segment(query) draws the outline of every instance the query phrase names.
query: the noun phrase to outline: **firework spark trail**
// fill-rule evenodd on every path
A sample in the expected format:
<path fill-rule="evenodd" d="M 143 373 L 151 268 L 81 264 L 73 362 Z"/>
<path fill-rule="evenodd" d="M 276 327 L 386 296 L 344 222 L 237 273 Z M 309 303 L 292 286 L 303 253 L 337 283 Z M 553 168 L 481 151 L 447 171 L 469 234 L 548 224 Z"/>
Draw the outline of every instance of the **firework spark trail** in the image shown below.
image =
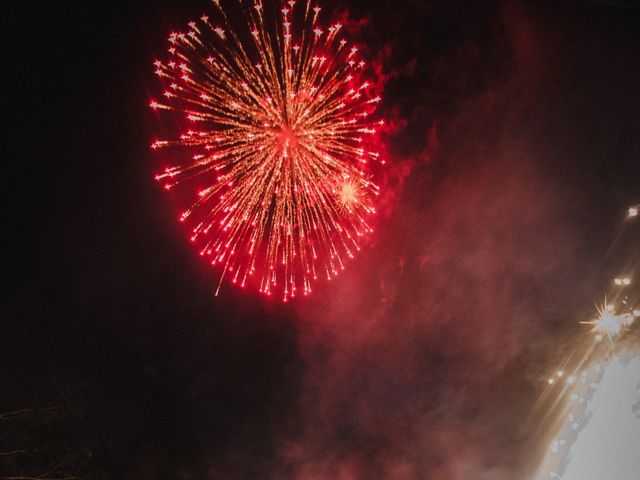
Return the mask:
<path fill-rule="evenodd" d="M 169 35 L 168 61 L 155 60 L 155 72 L 165 85 L 164 101 L 152 99 L 149 106 L 156 111 L 170 110 L 186 117 L 191 126 L 175 140 L 155 140 L 153 147 L 182 146 L 192 155 L 177 166 L 168 167 L 155 177 L 167 189 L 183 184 L 197 191 L 196 199 L 179 219 L 192 225 L 191 241 L 222 270 L 216 294 L 225 275 L 242 286 L 252 282 L 267 296 L 280 287 L 284 301 L 295 296 L 301 286 L 304 294 L 311 292 L 311 282 L 321 275 L 331 280 L 360 248 L 362 237 L 372 232 L 369 217 L 375 213 L 374 201 L 380 190 L 373 180 L 373 164 L 384 165 L 380 153 L 373 149 L 384 121 L 371 119 L 379 101 L 380 78 L 371 78 L 356 46 L 351 46 L 340 36 L 344 26 L 337 22 L 324 29 L 319 22 L 320 8 L 307 1 L 284 1 L 279 11 L 259 1 L 251 4 L 239 2 L 248 28 L 244 41 L 241 32 L 235 32 L 220 0 L 214 0 L 218 21 L 203 15 L 198 22 L 190 22 L 188 31 Z"/>
<path fill-rule="evenodd" d="M 613 299 L 597 307 L 597 315 L 594 319 L 579 323 L 591 325 L 592 338 L 584 338 L 563 363 L 548 380 L 548 388 L 538 402 L 538 407 L 544 411 L 540 425 L 554 436 L 548 440 L 547 449 L 534 478 L 538 480 L 563 479 L 611 478 L 617 480 L 635 478 L 637 471 L 638 447 L 637 409 L 640 404 L 640 360 L 637 342 L 627 335 L 640 318 L 640 309 L 637 286 L 628 275 L 612 280 Z M 608 433 L 616 447 L 604 448 L 602 435 Z M 633 218 L 634 206 L 628 209 L 628 220 Z M 606 467 L 605 471 L 593 470 L 595 466 Z M 627 396 L 620 403 L 620 392 Z"/>

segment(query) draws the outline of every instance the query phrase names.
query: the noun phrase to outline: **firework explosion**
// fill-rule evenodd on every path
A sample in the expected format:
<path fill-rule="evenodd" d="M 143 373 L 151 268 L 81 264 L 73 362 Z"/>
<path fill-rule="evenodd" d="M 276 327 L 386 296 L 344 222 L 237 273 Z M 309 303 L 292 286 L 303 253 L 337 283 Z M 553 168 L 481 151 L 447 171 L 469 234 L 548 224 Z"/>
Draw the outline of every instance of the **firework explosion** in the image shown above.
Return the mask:
<path fill-rule="evenodd" d="M 344 26 L 337 22 L 324 29 L 318 22 L 320 7 L 291 0 L 278 7 L 257 2 L 250 5 L 240 2 L 246 37 L 230 28 L 230 14 L 215 0 L 217 21 L 203 15 L 198 22 L 190 22 L 188 31 L 169 35 L 168 60 L 155 60 L 155 72 L 165 85 L 164 100 L 151 100 L 150 105 L 153 110 L 170 110 L 189 123 L 176 140 L 154 140 L 152 148 L 180 146 L 184 161 L 166 168 L 155 177 L 168 190 L 178 185 L 193 193 L 191 204 L 179 217 L 192 227 L 191 241 L 198 245 L 200 254 L 222 269 L 216 295 L 225 276 L 244 287 L 251 283 L 267 296 L 279 289 L 285 302 L 299 291 L 309 294 L 312 281 L 321 276 L 331 280 L 360 249 L 362 238 L 372 231 L 370 220 L 379 188 L 373 181 L 374 166 L 385 163 L 374 147 L 383 121 L 372 117 L 379 99 L 379 79 L 369 72 L 357 49 L 340 36 Z"/>

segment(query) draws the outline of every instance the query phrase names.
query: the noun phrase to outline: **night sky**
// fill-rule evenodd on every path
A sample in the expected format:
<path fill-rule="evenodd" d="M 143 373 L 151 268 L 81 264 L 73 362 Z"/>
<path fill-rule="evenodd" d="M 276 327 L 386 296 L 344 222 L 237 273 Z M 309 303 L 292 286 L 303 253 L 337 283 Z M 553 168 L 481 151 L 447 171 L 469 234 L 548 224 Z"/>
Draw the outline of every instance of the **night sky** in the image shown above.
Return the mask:
<path fill-rule="evenodd" d="M 166 34 L 211 9 L 206 1 L 88 1 L 73 7 L 57 2 L 24 4 L 5 38 L 6 97 L 15 106 L 4 116 L 9 128 L 4 146 L 5 252 L 0 364 L 0 413 L 35 408 L 33 418 L 0 419 L 0 452 L 28 446 L 30 453 L 0 460 L 0 478 L 56 472 L 84 479 L 501 480 L 526 479 L 539 459 L 540 444 L 533 407 L 551 371 L 569 346 L 589 330 L 577 321 L 592 316 L 614 274 L 640 266 L 640 223 L 621 227 L 627 207 L 640 202 L 640 9 L 621 1 L 493 1 L 323 2 L 325 22 L 348 9 L 351 19 L 363 19 L 356 32 L 369 57 L 382 64 L 387 78 L 382 113 L 396 128 L 388 137 L 388 163 L 383 200 L 369 244 L 336 280 L 317 283 L 311 296 L 286 305 L 225 285 L 217 298 L 213 294 L 219 274 L 199 258 L 176 219 L 178 207 L 152 179 L 161 159 L 149 147 L 158 127 L 147 104 L 159 88 L 151 63 L 166 47 Z"/>

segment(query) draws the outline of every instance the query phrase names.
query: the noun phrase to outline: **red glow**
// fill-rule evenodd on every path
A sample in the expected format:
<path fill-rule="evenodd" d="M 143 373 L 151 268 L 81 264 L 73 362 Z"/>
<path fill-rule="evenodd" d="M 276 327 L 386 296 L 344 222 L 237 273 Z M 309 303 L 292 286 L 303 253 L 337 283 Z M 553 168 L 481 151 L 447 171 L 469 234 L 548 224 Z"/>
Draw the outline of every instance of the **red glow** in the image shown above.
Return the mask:
<path fill-rule="evenodd" d="M 220 2 L 214 2 L 219 11 L 189 24 L 189 31 L 170 33 L 169 61 L 156 60 L 153 64 L 162 83 L 166 105 L 152 100 L 150 105 L 153 110 L 172 110 L 177 118 L 186 119 L 189 129 L 177 135 L 177 140 L 154 140 L 152 148 L 179 146 L 186 150 L 180 163 L 155 176 L 168 189 L 177 184 L 195 196 L 178 220 L 190 224 L 192 239 L 213 265 L 220 264 L 221 281 L 226 272 L 233 272 L 232 283 L 251 284 L 268 296 L 278 287 L 285 302 L 300 288 L 306 296 L 319 272 L 329 280 L 345 268 L 344 262 L 360 249 L 359 239 L 372 232 L 368 218 L 376 212 L 373 202 L 380 190 L 373 180 L 372 166 L 385 164 L 373 147 L 377 134 L 376 126 L 385 122 L 372 118 L 380 98 L 380 79 L 369 72 L 357 49 L 339 36 L 342 24 L 320 25 L 318 19 L 319 7 L 309 8 L 308 3 L 287 1 L 275 21 L 264 11 L 272 8 L 257 1 L 247 15 L 248 31 L 232 33 Z M 240 40 L 248 32 L 251 45 Z"/>

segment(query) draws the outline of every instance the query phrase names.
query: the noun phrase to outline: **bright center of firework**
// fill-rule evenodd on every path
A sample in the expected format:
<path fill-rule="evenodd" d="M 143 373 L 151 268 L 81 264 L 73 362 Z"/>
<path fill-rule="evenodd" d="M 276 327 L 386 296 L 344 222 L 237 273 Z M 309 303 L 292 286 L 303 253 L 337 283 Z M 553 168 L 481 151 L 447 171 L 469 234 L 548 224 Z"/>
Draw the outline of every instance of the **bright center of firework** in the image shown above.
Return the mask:
<path fill-rule="evenodd" d="M 280 151 L 286 156 L 288 152 L 296 148 L 298 143 L 298 138 L 295 131 L 291 126 L 287 125 L 283 125 L 279 130 L 277 134 L 278 143 Z"/>
<path fill-rule="evenodd" d="M 349 206 L 357 202 L 358 198 L 358 189 L 353 183 L 349 182 L 345 182 L 342 186 L 340 192 L 340 199 L 341 203 L 345 206 Z"/>

